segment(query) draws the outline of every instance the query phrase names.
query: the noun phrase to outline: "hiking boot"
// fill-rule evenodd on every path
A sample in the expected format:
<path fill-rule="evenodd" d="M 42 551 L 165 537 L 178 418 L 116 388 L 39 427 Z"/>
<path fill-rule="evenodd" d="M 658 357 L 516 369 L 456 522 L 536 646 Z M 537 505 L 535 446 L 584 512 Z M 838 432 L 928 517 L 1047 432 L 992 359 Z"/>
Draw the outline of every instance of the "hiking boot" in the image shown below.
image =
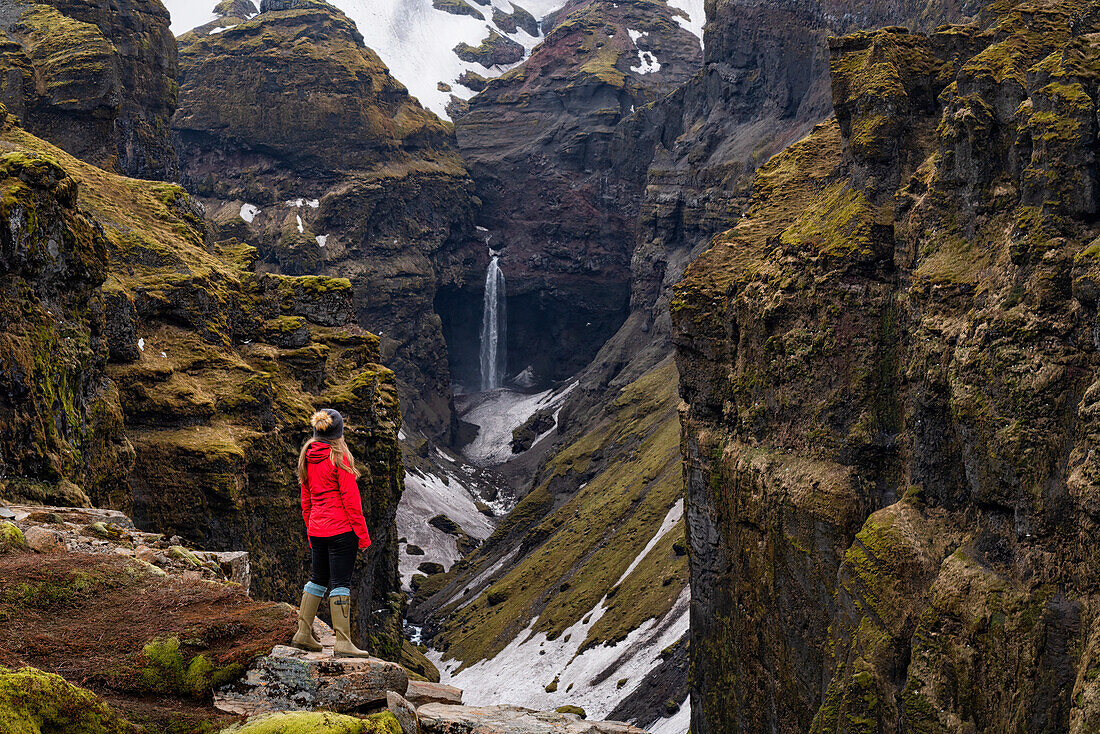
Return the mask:
<path fill-rule="evenodd" d="M 352 657 L 367 658 L 371 656 L 368 652 L 358 649 L 353 643 L 351 637 L 351 622 L 350 618 L 351 610 L 350 596 L 330 596 L 330 608 L 336 639 L 334 650 L 334 657 Z"/>
<path fill-rule="evenodd" d="M 313 634 L 312 625 L 322 598 L 305 591 L 303 594 L 298 613 L 298 629 L 292 640 L 293 647 L 312 652 L 319 652 L 323 649 L 321 644 Z"/>

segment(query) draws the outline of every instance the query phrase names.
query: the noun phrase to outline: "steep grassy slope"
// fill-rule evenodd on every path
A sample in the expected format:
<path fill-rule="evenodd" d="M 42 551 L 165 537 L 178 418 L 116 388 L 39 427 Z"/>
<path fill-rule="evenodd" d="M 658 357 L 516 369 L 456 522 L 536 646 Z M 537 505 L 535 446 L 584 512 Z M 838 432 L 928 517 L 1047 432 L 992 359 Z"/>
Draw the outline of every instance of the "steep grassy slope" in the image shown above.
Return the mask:
<path fill-rule="evenodd" d="M 669 360 L 619 393 L 602 417 L 555 452 L 542 468 L 533 489 L 500 524 L 484 546 L 445 575 L 433 577 L 419 591 L 413 619 L 428 618 L 433 647 L 441 651 L 449 672 L 474 695 L 503 700 L 509 695 L 539 706 L 578 704 L 595 717 L 609 714 L 619 701 L 641 685 L 644 675 L 660 664 L 660 651 L 684 631 L 670 632 L 683 619 L 687 569 L 679 500 L 682 488 L 676 415 L 675 370 Z M 675 691 L 628 712 L 629 716 L 656 719 L 670 696 L 681 702 Z M 655 640 L 667 633 L 672 639 L 654 648 Z"/>
<path fill-rule="evenodd" d="M 267 275 L 254 272 L 255 251 L 232 240 L 214 243 L 205 228 L 201 210 L 179 186 L 125 178 L 84 163 L 19 128 L 7 114 L 0 140 L 4 234 L 0 281 L 8 308 L 0 318 L 0 384 L 5 385 L 0 403 L 0 495 L 73 505 L 92 502 L 128 510 L 140 524 L 212 549 L 248 549 L 254 560 L 254 589 L 261 597 L 291 599 L 299 593 L 307 564 L 294 480 L 297 447 L 307 435 L 307 416 L 316 405 L 334 405 L 347 415 L 350 441 L 368 472 L 360 484 L 375 545 L 359 575 L 360 623 L 372 631 L 376 651 L 397 656 L 399 614 L 369 615 L 394 603 L 391 594 L 397 590 L 395 516 L 403 475 L 397 437 L 400 417 L 393 373 L 379 364 L 378 338 L 347 323 L 352 313 L 350 282 L 340 279 Z"/>
<path fill-rule="evenodd" d="M 693 732 L 804 731 L 1092 731 L 1098 720 L 1095 686 L 1096 475 L 1093 454 L 1097 384 L 1094 158 L 1099 57 L 1094 2 L 992 2 L 974 25 L 945 27 L 925 37 L 895 29 L 855 34 L 829 43 L 836 117 L 759 170 L 747 216 L 688 269 L 672 307 L 681 387 L 692 597 Z"/>

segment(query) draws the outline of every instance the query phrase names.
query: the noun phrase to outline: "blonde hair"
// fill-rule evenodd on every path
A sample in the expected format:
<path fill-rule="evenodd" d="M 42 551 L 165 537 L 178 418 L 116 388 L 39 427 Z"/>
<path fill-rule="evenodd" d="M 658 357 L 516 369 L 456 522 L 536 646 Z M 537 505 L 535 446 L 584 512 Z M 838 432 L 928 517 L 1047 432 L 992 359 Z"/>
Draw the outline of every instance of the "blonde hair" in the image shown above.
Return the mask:
<path fill-rule="evenodd" d="M 308 478 L 306 454 L 310 446 L 316 442 L 327 443 L 331 449 L 329 459 L 334 468 L 342 466 L 346 470 L 353 474 L 357 479 L 361 477 L 361 473 L 356 466 L 354 458 L 343 437 L 330 441 L 322 441 L 311 437 L 302 446 L 298 460 L 298 479 L 301 484 L 306 484 Z M 311 417 L 310 423 L 315 431 L 323 431 L 331 427 L 333 419 L 329 413 L 323 410 L 315 412 Z"/>

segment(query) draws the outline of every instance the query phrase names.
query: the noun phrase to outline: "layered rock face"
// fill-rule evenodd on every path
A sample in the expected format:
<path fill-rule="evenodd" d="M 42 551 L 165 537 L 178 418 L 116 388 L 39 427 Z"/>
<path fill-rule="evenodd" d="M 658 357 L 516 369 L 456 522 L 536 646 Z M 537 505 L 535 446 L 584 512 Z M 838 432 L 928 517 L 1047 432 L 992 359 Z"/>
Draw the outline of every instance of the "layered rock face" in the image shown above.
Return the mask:
<path fill-rule="evenodd" d="M 545 23 L 554 27 L 525 63 L 493 81 L 470 102 L 469 111 L 455 120 L 456 135 L 483 204 L 478 222 L 488 230 L 489 247 L 503 250 L 501 265 L 508 280 L 509 329 L 509 366 L 514 373 L 531 364 L 540 380 L 559 379 L 579 371 L 622 323 L 629 306 L 630 253 L 634 250 L 633 219 L 642 196 L 647 153 L 632 140 L 615 147 L 615 131 L 633 112 L 671 91 L 697 71 L 702 60 L 698 39 L 676 22 L 673 9 L 655 0 L 574 0 Z M 454 346 L 477 341 L 466 318 L 447 321 L 456 373 L 466 381 L 477 375 L 476 352 L 464 352 Z M 451 294 L 450 307 L 461 313 L 463 303 L 480 303 L 480 282 L 464 293 Z"/>
<path fill-rule="evenodd" d="M 349 421 L 349 442 L 365 470 L 360 484 L 375 544 L 358 574 L 359 623 L 374 651 L 393 657 L 401 651 L 395 518 L 403 473 L 397 439 L 400 417 L 394 374 L 380 364 L 379 339 L 353 324 L 352 285 L 347 279 L 282 276 L 255 272 L 256 250 L 233 240 L 216 241 L 207 231 L 201 208 L 179 186 L 125 178 L 83 162 L 20 129 L 8 117 L 2 133 L 3 253 L 0 283 L 8 307 L 2 331 L 0 422 L 0 493 L 6 498 L 60 504 L 109 506 L 129 512 L 140 527 L 174 535 L 211 550 L 249 550 L 252 558 L 252 591 L 263 598 L 295 599 L 306 577 L 307 558 L 295 480 L 297 449 L 308 434 L 308 416 L 320 404 L 339 408 Z"/>
<path fill-rule="evenodd" d="M 0 11 L 0 100 L 31 132 L 49 140 L 81 159 L 140 178 L 171 179 L 177 172 L 177 157 L 169 141 L 169 123 L 177 102 L 177 47 L 169 28 L 169 15 L 159 0 L 45 0 L 39 3 L 2 2 Z"/>
<path fill-rule="evenodd" d="M 263 3 L 261 13 L 249 21 L 230 15 L 181 37 L 181 104 L 174 122 L 184 182 L 201 196 L 220 235 L 243 239 L 258 247 L 264 271 L 293 274 L 321 274 L 351 279 L 354 312 L 360 324 L 380 333 L 382 354 L 398 373 L 408 423 L 435 438 L 448 439 L 451 425 L 450 376 L 439 318 L 433 313 L 435 290 L 441 282 L 464 278 L 463 235 L 472 228 L 473 190 L 446 125 L 411 98 L 362 40 L 353 23 L 335 8 L 317 0 Z"/>
<path fill-rule="evenodd" d="M 671 308 L 680 374 L 691 584 L 692 732 L 985 731 L 1094 731 L 1100 722 L 1096 641 L 1097 541 L 1096 396 L 1098 392 L 1095 162 L 1098 52 L 1096 3 L 1044 1 L 990 4 L 974 23 L 920 35 L 890 28 L 831 41 L 832 93 L 837 115 L 759 170 L 747 215 L 689 267 Z"/>

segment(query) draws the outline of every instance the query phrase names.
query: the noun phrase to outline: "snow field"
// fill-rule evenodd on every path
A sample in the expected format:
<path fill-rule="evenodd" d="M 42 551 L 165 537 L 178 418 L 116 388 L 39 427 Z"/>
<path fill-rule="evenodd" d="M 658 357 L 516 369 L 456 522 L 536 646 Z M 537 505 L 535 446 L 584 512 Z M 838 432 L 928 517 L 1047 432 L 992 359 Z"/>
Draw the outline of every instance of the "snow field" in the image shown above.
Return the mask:
<path fill-rule="evenodd" d="M 409 555 L 404 547 L 400 548 L 399 569 L 403 586 L 407 589 L 418 565 L 425 562 L 438 562 L 447 569 L 461 557 L 454 537 L 429 524 L 429 520 L 439 514 L 445 514 L 453 520 L 471 537 L 482 541 L 491 534 L 494 526 L 490 519 L 478 511 L 473 495 L 452 475 L 447 475 L 447 481 L 433 474 L 409 471 L 405 477 L 405 489 L 398 507 L 396 520 L 399 536 L 405 538 L 409 544 L 418 546 L 425 551 L 425 555 Z"/>
<path fill-rule="evenodd" d="M 574 382 L 564 388 L 533 394 L 527 394 L 504 388 L 473 396 L 470 403 L 461 415 L 462 419 L 479 426 L 478 437 L 463 449 L 464 456 L 476 465 L 485 467 L 503 464 L 514 457 L 510 445 L 513 430 L 521 426 L 538 411 L 544 409 L 553 409 L 556 424 L 557 412 L 564 400 L 576 387 L 578 383 Z M 549 431 L 539 436 L 538 440 L 544 438 Z"/>

